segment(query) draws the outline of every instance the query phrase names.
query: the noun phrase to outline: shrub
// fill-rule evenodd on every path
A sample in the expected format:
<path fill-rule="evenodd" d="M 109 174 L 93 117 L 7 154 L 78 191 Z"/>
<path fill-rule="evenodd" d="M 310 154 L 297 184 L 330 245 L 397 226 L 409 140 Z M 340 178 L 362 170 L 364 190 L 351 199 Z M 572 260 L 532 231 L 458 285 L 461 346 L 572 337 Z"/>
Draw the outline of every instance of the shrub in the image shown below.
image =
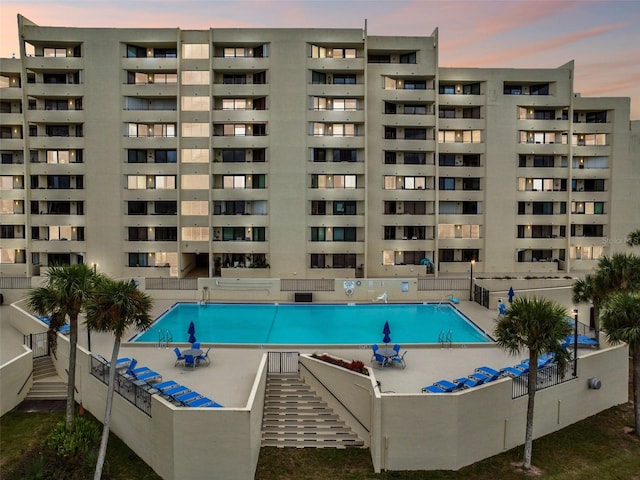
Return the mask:
<path fill-rule="evenodd" d="M 332 357 L 326 354 L 321 355 L 313 354 L 312 357 L 313 358 L 332 364 L 337 366 L 343 368 L 365 375 L 369 375 L 368 369 L 367 369 L 362 361 L 357 360 L 353 360 L 350 362 L 340 359 Z"/>

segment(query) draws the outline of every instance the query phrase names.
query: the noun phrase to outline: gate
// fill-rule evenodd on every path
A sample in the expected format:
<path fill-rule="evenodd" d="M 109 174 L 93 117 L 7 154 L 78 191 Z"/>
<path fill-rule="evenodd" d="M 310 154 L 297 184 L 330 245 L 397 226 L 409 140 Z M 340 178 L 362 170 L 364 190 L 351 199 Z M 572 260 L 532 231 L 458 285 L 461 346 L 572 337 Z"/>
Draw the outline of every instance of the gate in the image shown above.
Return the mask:
<path fill-rule="evenodd" d="M 268 373 L 279 374 L 288 374 L 293 373 L 297 374 L 299 371 L 299 352 L 268 352 Z"/>
<path fill-rule="evenodd" d="M 32 350 L 33 358 L 45 357 L 50 355 L 50 351 L 48 339 L 48 332 L 43 332 L 41 333 L 36 333 L 24 335 L 23 343 Z"/>
<path fill-rule="evenodd" d="M 489 307 L 490 291 L 478 285 L 474 284 L 472 289 L 473 291 L 473 296 L 472 300 L 488 309 Z"/>

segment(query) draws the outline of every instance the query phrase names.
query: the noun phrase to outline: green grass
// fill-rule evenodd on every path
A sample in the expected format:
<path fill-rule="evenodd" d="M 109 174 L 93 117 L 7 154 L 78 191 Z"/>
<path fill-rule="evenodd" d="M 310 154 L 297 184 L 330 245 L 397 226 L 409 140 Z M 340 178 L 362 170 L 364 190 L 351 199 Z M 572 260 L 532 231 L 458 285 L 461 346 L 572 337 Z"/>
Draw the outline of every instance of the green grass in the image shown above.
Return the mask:
<path fill-rule="evenodd" d="M 539 478 L 551 480 L 640 480 L 640 439 L 625 432 L 625 428 L 633 425 L 633 406 L 629 403 L 608 410 L 534 442 L 533 465 L 542 471 Z M 417 480 L 516 480 L 530 478 L 517 468 L 522 459 L 522 448 L 520 447 L 477 463 L 456 472 L 446 471 L 392 472 L 374 473 L 371 464 L 370 451 L 363 449 L 336 450 L 332 449 L 287 449 L 265 448 L 261 450 L 255 480 L 389 480 L 394 479 Z M 64 416 L 64 412 L 32 413 L 12 411 L 0 418 L 0 478 L 5 480 L 22 479 L 21 475 L 7 475 L 16 465 L 27 462 L 38 450 L 39 443 Z M 109 475 L 102 478 L 113 480 L 156 480 L 160 478 L 118 438 L 111 435 L 107 456 Z"/>

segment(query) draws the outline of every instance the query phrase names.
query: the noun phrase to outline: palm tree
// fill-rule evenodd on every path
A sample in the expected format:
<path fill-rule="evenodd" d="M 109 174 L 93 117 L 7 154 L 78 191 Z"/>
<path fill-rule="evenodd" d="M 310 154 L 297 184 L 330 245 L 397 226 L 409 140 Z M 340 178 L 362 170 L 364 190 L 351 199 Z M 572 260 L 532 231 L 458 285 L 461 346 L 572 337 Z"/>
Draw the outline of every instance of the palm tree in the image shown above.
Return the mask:
<path fill-rule="evenodd" d="M 122 337 L 128 328 L 132 326 L 138 330 L 146 330 L 152 323 L 150 312 L 152 305 L 152 298 L 138 290 L 135 282 L 117 281 L 103 276 L 97 284 L 95 291 L 86 303 L 86 311 L 87 325 L 93 330 L 112 333 L 115 337 L 109 369 L 109 379 L 102 437 L 96 465 L 94 480 L 100 480 L 105 458 L 110 428 L 110 422 L 115 381 L 117 359 Z"/>
<path fill-rule="evenodd" d="M 555 354 L 560 370 L 564 371 L 569 355 L 567 351 L 561 348 L 561 342 L 571 333 L 572 327 L 565 319 L 567 313 L 565 308 L 550 300 L 534 297 L 520 297 L 514 300 L 503 316 L 498 319 L 494 334 L 498 345 L 512 354 L 517 355 L 528 349 L 529 359 L 528 388 L 528 398 L 523 468 L 528 471 L 531 467 L 534 405 L 537 382 L 538 368 L 538 359 L 541 354 L 551 352 Z"/>
<path fill-rule="evenodd" d="M 46 274 L 46 282 L 44 286 L 36 288 L 30 291 L 27 297 L 29 307 L 39 315 L 50 315 L 49 339 L 53 340 L 52 349 L 56 348 L 55 333 L 64 323 L 68 316 L 70 327 L 70 338 L 66 414 L 66 427 L 68 431 L 72 430 L 75 416 L 75 385 L 76 353 L 78 333 L 78 319 L 86 299 L 90 295 L 98 275 L 90 268 L 84 264 L 73 264 L 74 265 L 51 266 Z"/>
<path fill-rule="evenodd" d="M 630 246 L 639 246 L 640 244 L 640 230 L 636 230 L 628 234 L 627 239 L 627 245 Z"/>
<path fill-rule="evenodd" d="M 601 320 L 611 342 L 615 343 L 626 342 L 629 346 L 632 358 L 632 383 L 634 403 L 635 434 L 640 437 L 640 290 L 633 291 L 620 291 L 610 296 L 604 304 L 601 311 Z"/>
<path fill-rule="evenodd" d="M 597 268 L 593 274 L 587 274 L 583 280 L 577 280 L 573 287 L 573 302 L 577 304 L 592 302 L 594 309 L 596 337 L 599 341 L 600 307 L 611 293 L 620 290 L 631 290 L 640 288 L 640 257 L 632 254 L 624 254 L 620 253 L 610 256 L 604 256 L 599 259 Z"/>

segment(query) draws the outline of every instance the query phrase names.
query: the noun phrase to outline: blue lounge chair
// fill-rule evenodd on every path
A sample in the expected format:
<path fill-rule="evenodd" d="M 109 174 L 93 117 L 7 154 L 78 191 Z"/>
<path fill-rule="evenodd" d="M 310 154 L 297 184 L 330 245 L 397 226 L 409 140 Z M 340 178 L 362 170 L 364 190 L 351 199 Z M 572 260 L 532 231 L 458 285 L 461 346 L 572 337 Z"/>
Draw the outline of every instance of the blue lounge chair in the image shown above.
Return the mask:
<path fill-rule="evenodd" d="M 599 345 L 598 341 L 585 335 L 577 335 L 577 343 L 578 347 L 598 347 Z M 575 345 L 574 339 L 574 334 L 566 337 L 562 345 L 563 348 L 572 347 Z"/>
<path fill-rule="evenodd" d="M 501 376 L 501 372 L 490 367 L 486 366 L 482 366 L 475 369 L 475 372 L 484 374 L 491 377 L 496 376 Z"/>
<path fill-rule="evenodd" d="M 448 392 L 444 389 L 436 385 L 430 385 L 422 388 L 422 392 L 435 393 L 446 393 Z"/>
<path fill-rule="evenodd" d="M 207 350 L 205 353 L 198 356 L 197 359 L 198 362 L 206 362 L 207 366 L 208 365 L 210 364 L 209 353 L 211 349 L 211 347 L 207 349 Z"/>
<path fill-rule="evenodd" d="M 174 353 L 175 353 L 177 358 L 175 363 L 174 366 L 177 366 L 179 363 L 184 362 L 184 357 L 181 353 L 178 347 L 175 347 L 174 349 Z"/>
<path fill-rule="evenodd" d="M 177 385 L 163 391 L 162 393 L 164 396 L 171 397 L 182 393 L 186 393 L 191 390 L 184 386 L 180 385 Z"/>
<path fill-rule="evenodd" d="M 189 401 L 192 401 L 199 398 L 203 397 L 202 395 L 197 392 L 193 391 L 192 391 L 178 395 L 174 395 L 173 398 L 174 399 L 184 405 Z"/>
<path fill-rule="evenodd" d="M 459 382 L 457 383 L 451 382 L 443 379 L 433 383 L 433 384 L 442 388 L 448 393 L 463 389 L 465 387 L 464 383 Z"/>
<path fill-rule="evenodd" d="M 519 364 L 512 367 L 508 366 L 501 369 L 501 372 L 505 373 L 513 378 L 518 378 L 529 373 L 529 364 Z"/>
<path fill-rule="evenodd" d="M 160 382 L 162 380 L 162 376 L 158 372 L 150 371 L 150 370 L 135 376 L 135 378 L 140 381 L 148 383 L 151 383 L 151 381 L 156 381 Z"/>
<path fill-rule="evenodd" d="M 477 386 L 485 382 L 481 380 L 477 381 L 468 377 L 459 377 L 461 378 L 454 379 L 453 383 L 462 385 L 463 388 L 469 388 Z"/>
<path fill-rule="evenodd" d="M 118 358 L 116 362 L 116 370 L 127 368 L 128 368 L 131 362 L 131 359 L 127 357 L 121 357 L 123 358 Z M 110 361 L 100 354 L 96 355 L 108 366 L 110 366 Z"/>
<path fill-rule="evenodd" d="M 162 382 L 155 385 L 154 386 L 155 389 L 161 391 L 166 390 L 172 387 L 179 385 L 176 381 L 172 380 Z"/>
<path fill-rule="evenodd" d="M 70 332 L 70 324 L 66 323 L 60 327 L 57 331 L 64 334 L 69 334 Z M 48 326 L 50 326 L 50 324 L 51 316 L 41 316 L 37 318 Z"/>

